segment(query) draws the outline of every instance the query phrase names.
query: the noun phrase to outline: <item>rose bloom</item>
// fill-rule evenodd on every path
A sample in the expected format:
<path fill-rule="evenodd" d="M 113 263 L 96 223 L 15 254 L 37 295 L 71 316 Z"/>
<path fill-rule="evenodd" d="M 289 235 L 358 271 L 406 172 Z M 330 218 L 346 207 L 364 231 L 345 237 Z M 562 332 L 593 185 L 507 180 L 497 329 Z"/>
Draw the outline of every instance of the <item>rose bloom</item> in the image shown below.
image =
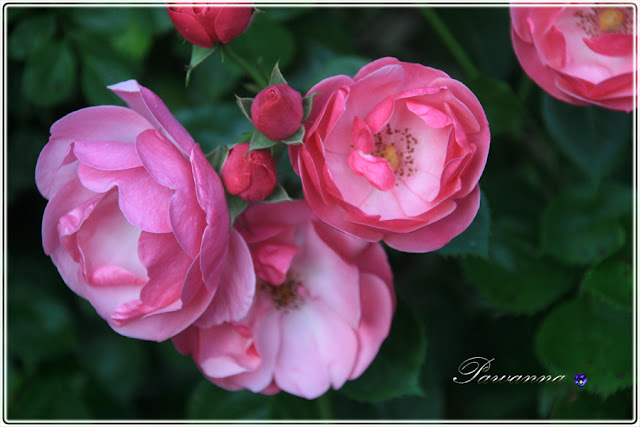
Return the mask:
<path fill-rule="evenodd" d="M 632 8 L 602 7 L 570 7 L 563 8 L 543 7 L 511 7 L 512 41 L 516 55 L 525 72 L 543 89 L 552 96 L 562 101 L 578 105 L 595 105 L 609 109 L 629 112 L 635 108 L 635 95 L 633 91 L 634 67 L 633 43 L 634 35 Z"/>
<path fill-rule="evenodd" d="M 232 6 L 234 5 L 192 7 L 188 6 L 172 5 L 167 8 L 169 17 L 180 34 L 191 43 L 206 48 L 211 48 L 213 43 L 220 42 L 225 44 L 243 33 L 249 25 L 254 8 L 250 6 Z"/>
<path fill-rule="evenodd" d="M 467 228 L 479 209 L 480 193 L 478 182 L 485 165 L 489 148 L 490 134 L 486 116 L 477 99 L 468 88 L 441 71 L 418 64 L 401 62 L 394 58 L 382 58 L 365 66 L 352 78 L 340 75 L 323 80 L 312 88 L 308 93 L 318 92 L 306 128 L 304 145 L 290 146 L 289 153 L 294 170 L 301 177 L 305 199 L 318 217 L 336 228 L 369 241 L 383 240 L 391 247 L 408 252 L 424 252 L 439 249 Z"/>
<path fill-rule="evenodd" d="M 50 255 L 65 282 L 75 293 L 88 300 L 113 329 L 126 336 L 159 341 L 169 338 L 184 329 L 206 310 L 215 310 L 220 322 L 243 317 L 250 306 L 255 288 L 255 280 L 251 278 L 244 282 L 224 279 L 238 263 L 250 271 L 251 263 L 248 249 L 237 232 L 228 233 L 230 222 L 221 181 L 202 153 L 201 148 L 171 114 L 158 96 L 132 79 L 109 87 L 131 107 L 99 106 L 75 111 L 52 124 L 50 140 L 40 154 L 36 168 L 36 183 L 42 195 L 49 200 L 43 216 L 42 234 L 45 253 Z M 227 262 L 227 253 L 234 262 Z"/>
<path fill-rule="evenodd" d="M 247 318 L 214 326 L 203 317 L 172 340 L 182 354 L 191 354 L 198 367 L 210 381 L 228 390 L 246 389 L 266 394 L 274 394 L 281 390 L 310 399 L 318 397 L 332 387 L 337 390 L 348 380 L 356 378 L 368 367 L 388 334 L 395 305 L 391 271 L 385 253 L 380 244 L 367 242 L 350 236 L 315 220 L 304 201 L 253 205 L 238 218 L 238 228 L 251 250 L 258 282 L 254 301 Z"/>

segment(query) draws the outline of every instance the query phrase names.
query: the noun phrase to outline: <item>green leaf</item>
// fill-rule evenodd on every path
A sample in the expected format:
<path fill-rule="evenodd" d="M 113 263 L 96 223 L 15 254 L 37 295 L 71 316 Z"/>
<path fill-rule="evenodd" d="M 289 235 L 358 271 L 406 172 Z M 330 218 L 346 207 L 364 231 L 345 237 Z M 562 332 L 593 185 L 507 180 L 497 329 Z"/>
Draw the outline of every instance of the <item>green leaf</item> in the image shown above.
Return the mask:
<path fill-rule="evenodd" d="M 311 113 L 313 105 L 313 100 L 316 95 L 320 94 L 319 92 L 315 92 L 311 94 L 304 97 L 303 98 L 303 117 L 301 121 L 302 122 L 306 121 L 309 117 Z"/>
<path fill-rule="evenodd" d="M 541 242 L 541 248 L 543 252 L 567 263 L 572 264 L 583 265 L 602 260 L 621 248 L 625 242 L 626 236 L 624 229 L 620 222 L 620 216 L 631 215 L 632 201 L 632 193 L 631 189 L 618 185 L 602 187 L 596 195 L 580 188 L 570 188 L 557 195 L 549 204 L 542 215 Z"/>
<path fill-rule="evenodd" d="M 262 201 L 264 202 L 271 203 L 285 201 L 289 201 L 293 200 L 291 199 L 282 185 L 278 184 L 277 184 L 274 190 L 267 198 Z"/>
<path fill-rule="evenodd" d="M 29 370 L 37 363 L 49 360 L 72 351 L 76 343 L 71 314 L 66 306 L 52 296 L 32 298 L 33 292 L 27 294 L 26 290 L 35 287 L 27 283 L 12 280 L 10 285 L 15 287 L 19 286 L 25 290 L 13 297 L 8 312 L 8 317 L 11 328 L 8 330 L 11 354 L 15 357 L 19 357 Z M 62 285 L 60 282 L 55 285 Z"/>
<path fill-rule="evenodd" d="M 246 118 L 251 122 L 252 122 L 251 115 L 251 107 L 253 100 L 253 98 L 242 98 L 235 95 L 236 102 L 239 107 Z"/>
<path fill-rule="evenodd" d="M 26 64 L 24 75 L 22 81 L 22 93 L 34 104 L 41 107 L 49 107 L 65 101 L 73 91 L 75 79 L 76 60 L 70 47 L 61 41 L 52 41 L 41 46 L 41 48 L 30 56 Z"/>
<path fill-rule="evenodd" d="M 291 145 L 302 144 L 303 142 L 304 137 L 305 133 L 305 127 L 302 125 L 300 125 L 296 132 L 292 135 L 288 137 L 281 140 L 281 142 L 287 145 Z"/>
<path fill-rule="evenodd" d="M 271 147 L 277 143 L 277 141 L 273 141 L 267 138 L 261 131 L 255 130 L 252 136 L 250 143 L 250 150 L 262 149 Z"/>
<path fill-rule="evenodd" d="M 501 80 L 492 79 L 485 76 L 481 76 L 468 82 L 469 87 L 477 97 L 487 116 L 492 136 L 496 136 L 508 132 L 516 132 L 521 131 L 523 121 L 526 111 L 523 105 L 507 83 Z"/>
<path fill-rule="evenodd" d="M 238 55 L 247 60 L 251 60 L 263 70 L 265 74 L 272 69 L 273 65 L 277 62 L 284 68 L 292 61 L 295 48 L 295 39 L 293 34 L 284 26 L 269 18 L 266 14 L 257 16 L 250 29 L 229 43 L 232 48 Z"/>
<path fill-rule="evenodd" d="M 192 54 L 189 66 L 187 70 L 186 77 L 186 86 L 188 86 L 190 80 L 190 76 L 192 71 L 196 67 L 212 54 L 216 49 L 217 45 L 212 48 L 204 48 L 196 45 L 192 45 Z"/>
<path fill-rule="evenodd" d="M 269 86 L 277 84 L 288 84 L 287 82 L 280 71 L 278 62 L 277 61 L 272 71 L 269 82 Z"/>
<path fill-rule="evenodd" d="M 503 312 L 518 314 L 532 314 L 545 308 L 569 290 L 573 284 L 574 273 L 556 262 L 537 255 L 531 246 L 526 243 L 527 238 L 526 234 L 528 225 L 524 223 L 501 220 L 495 224 L 490 253 L 491 261 L 470 257 L 462 261 L 463 271 L 466 278 L 485 299 L 494 307 Z"/>
<path fill-rule="evenodd" d="M 272 409 L 273 397 L 254 393 L 245 390 L 229 392 L 210 383 L 203 380 L 197 386 L 189 399 L 187 410 L 187 418 L 191 419 L 208 420 L 227 420 L 231 419 L 256 420 L 267 420 Z"/>
<path fill-rule="evenodd" d="M 47 15 L 33 16 L 29 17 L 19 22 L 9 35 L 7 52 L 9 57 L 16 60 L 24 60 L 52 39 L 56 30 L 56 15 L 52 14 L 45 14 Z"/>
<path fill-rule="evenodd" d="M 371 62 L 371 60 L 367 58 L 356 56 L 338 56 L 327 61 L 322 66 L 318 72 L 314 76 L 310 76 L 305 86 L 309 85 L 309 87 L 326 78 L 341 74 L 353 77 L 361 68 Z"/>
<path fill-rule="evenodd" d="M 559 305 L 542 321 L 536 337 L 536 350 L 538 357 L 552 374 L 565 374 L 572 380 L 574 374 L 584 373 L 589 381 L 581 391 L 597 393 L 605 398 L 618 390 L 630 386 L 632 382 L 632 316 L 630 312 L 616 309 L 606 304 L 600 304 L 592 298 L 582 297 Z"/>
<path fill-rule="evenodd" d="M 632 419 L 632 395 L 631 391 L 617 393 L 606 399 L 584 392 L 576 386 L 575 389 L 568 393 L 560 399 L 556 401 L 550 415 L 550 419 L 592 420 Z M 591 384 L 588 382 L 585 388 Z"/>
<path fill-rule="evenodd" d="M 232 227 L 238 215 L 239 215 L 248 207 L 249 203 L 238 196 L 232 195 L 225 193 L 226 195 L 227 206 L 229 211 L 230 219 L 230 227 Z"/>
<path fill-rule="evenodd" d="M 321 399 L 327 399 L 331 395 L 331 391 L 315 400 L 309 400 L 283 392 L 281 392 L 276 395 L 271 397 L 272 402 L 270 416 L 271 419 L 291 420 L 317 420 L 322 417 L 318 409 L 318 401 Z"/>
<path fill-rule="evenodd" d="M 367 370 L 358 378 L 345 384 L 345 386 L 339 391 L 353 400 L 365 402 L 373 402 L 406 396 L 425 396 L 420 383 L 420 372 L 426 355 L 426 341 L 424 328 L 418 317 L 404 300 L 399 298 L 389 337 L 384 341 L 378 354 Z"/>
<path fill-rule="evenodd" d="M 148 28 L 147 22 L 140 22 L 140 20 L 135 20 L 122 31 L 113 33 L 109 40 L 111 45 L 115 51 L 128 58 L 135 61 L 141 61 L 146 55 L 151 47 L 152 35 Z"/>
<path fill-rule="evenodd" d="M 596 183 L 609 174 L 620 160 L 622 155 L 631 144 L 632 117 L 628 113 L 612 111 L 594 106 L 576 106 L 559 101 L 545 94 L 543 98 L 542 109 L 544 123 L 556 143 L 568 158 L 578 166 L 589 177 Z"/>
<path fill-rule="evenodd" d="M 9 408 L 9 416 L 13 419 L 88 419 L 92 416 L 87 407 L 85 399 L 86 385 L 87 378 L 80 372 L 72 373 L 62 373 L 54 371 L 25 383 L 14 405 Z"/>
<path fill-rule="evenodd" d="M 611 258 L 595 266 L 588 270 L 582 282 L 581 290 L 592 294 L 597 297 L 622 309 L 631 311 L 632 307 L 633 286 L 632 271 L 632 266 L 625 262 Z"/>
<path fill-rule="evenodd" d="M 487 197 L 482 193 L 479 209 L 477 214 L 471 225 L 462 233 L 436 252 L 446 256 L 452 255 L 452 256 L 475 255 L 484 258 L 488 258 L 490 225 L 491 225 L 491 217 Z"/>

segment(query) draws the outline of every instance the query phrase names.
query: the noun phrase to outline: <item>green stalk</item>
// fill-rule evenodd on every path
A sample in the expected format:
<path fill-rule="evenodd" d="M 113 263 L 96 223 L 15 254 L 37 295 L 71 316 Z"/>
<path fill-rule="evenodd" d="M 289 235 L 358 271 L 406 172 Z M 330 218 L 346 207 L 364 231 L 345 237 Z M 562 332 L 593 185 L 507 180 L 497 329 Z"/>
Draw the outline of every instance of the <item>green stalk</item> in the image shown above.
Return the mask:
<path fill-rule="evenodd" d="M 316 399 L 317 406 L 321 419 L 326 420 L 332 420 L 333 418 L 329 393 L 326 393 Z"/>
<path fill-rule="evenodd" d="M 268 81 L 254 68 L 249 65 L 249 63 L 235 53 L 229 46 L 225 44 L 221 44 L 221 50 L 234 62 L 248 73 L 258 85 L 261 88 L 268 86 Z"/>
<path fill-rule="evenodd" d="M 459 64 L 466 75 L 470 79 L 474 79 L 479 76 L 479 72 L 463 48 L 454 37 L 446 25 L 438 16 L 433 8 L 421 8 L 422 12 L 426 19 L 438 35 L 443 42 L 451 52 L 456 60 Z"/>

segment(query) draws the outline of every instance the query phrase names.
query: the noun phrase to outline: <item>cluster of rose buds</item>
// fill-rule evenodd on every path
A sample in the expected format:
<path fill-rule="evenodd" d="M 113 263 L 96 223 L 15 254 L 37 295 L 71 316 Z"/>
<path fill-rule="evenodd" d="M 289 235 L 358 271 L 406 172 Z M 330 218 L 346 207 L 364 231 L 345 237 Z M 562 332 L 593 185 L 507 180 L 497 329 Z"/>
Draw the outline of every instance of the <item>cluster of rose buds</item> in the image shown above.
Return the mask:
<path fill-rule="evenodd" d="M 154 93 L 133 79 L 108 87 L 130 107 L 98 106 L 75 111 L 54 123 L 35 170 L 40 193 L 49 200 L 43 216 L 43 246 L 71 290 L 89 301 L 114 330 L 129 337 L 160 341 L 171 338 L 179 352 L 190 355 L 208 380 L 228 390 L 246 389 L 270 395 L 281 390 L 310 399 L 361 375 L 374 358 L 390 329 L 395 303 L 391 269 L 380 241 L 401 252 L 437 251 L 465 230 L 476 216 L 480 201 L 479 180 L 486 164 L 490 142 L 489 124 L 480 102 L 464 84 L 437 69 L 388 57 L 371 62 L 352 77 L 337 75 L 318 82 L 305 97 L 284 82 L 276 65 L 273 81 L 253 99 L 239 99 L 240 106 L 255 128 L 250 140 L 227 149 L 218 172 L 193 139 Z M 623 8 L 512 8 L 514 48 L 526 71 L 552 96 L 578 104 L 592 104 L 629 111 L 633 104 L 629 12 Z M 192 43 L 211 49 L 212 43 L 227 43 L 246 29 L 254 9 L 247 7 L 171 7 L 168 14 L 182 35 Z M 294 171 L 299 177 L 305 200 L 265 201 L 279 184 L 272 149 L 282 143 Z M 242 197 L 249 206 L 234 219 L 229 212 L 228 197 Z"/>

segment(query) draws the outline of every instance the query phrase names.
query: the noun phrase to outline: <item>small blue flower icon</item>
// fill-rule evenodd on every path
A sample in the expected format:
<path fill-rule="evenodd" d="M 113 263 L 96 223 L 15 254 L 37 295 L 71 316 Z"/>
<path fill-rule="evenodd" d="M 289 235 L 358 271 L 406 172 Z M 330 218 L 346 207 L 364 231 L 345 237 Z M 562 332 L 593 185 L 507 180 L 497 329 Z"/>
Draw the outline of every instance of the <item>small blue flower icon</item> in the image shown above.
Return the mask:
<path fill-rule="evenodd" d="M 588 381 L 585 374 L 581 373 L 583 374 L 578 374 L 574 375 L 574 379 L 575 383 L 576 384 L 581 387 L 582 387 L 586 385 Z"/>

